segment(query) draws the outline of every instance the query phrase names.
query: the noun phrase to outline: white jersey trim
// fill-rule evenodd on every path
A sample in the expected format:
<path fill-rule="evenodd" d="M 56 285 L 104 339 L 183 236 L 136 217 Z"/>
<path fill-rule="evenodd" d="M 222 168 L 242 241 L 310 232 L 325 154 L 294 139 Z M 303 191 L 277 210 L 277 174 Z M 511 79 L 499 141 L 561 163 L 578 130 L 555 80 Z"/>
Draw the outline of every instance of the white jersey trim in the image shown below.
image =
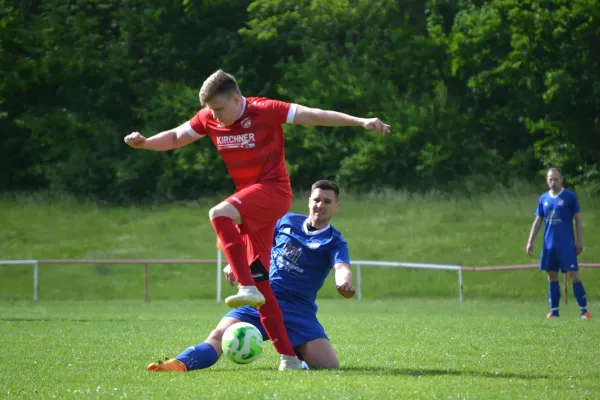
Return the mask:
<path fill-rule="evenodd" d="M 564 189 L 563 187 L 560 192 L 555 195 L 552 195 L 550 190 L 548 193 L 551 198 L 556 198 L 558 197 L 563 193 Z"/>
<path fill-rule="evenodd" d="M 307 218 L 304 222 L 302 226 L 304 233 L 310 236 L 314 236 L 324 232 L 330 228 L 332 226 L 329 224 L 325 227 L 321 229 L 313 231 L 309 231 L 308 228 L 308 224 L 309 218 Z"/>
<path fill-rule="evenodd" d="M 185 132 L 189 135 L 196 138 L 199 138 L 204 136 L 194 131 L 189 120 L 184 125 Z"/>
<path fill-rule="evenodd" d="M 238 120 L 242 117 L 246 109 L 247 103 L 246 98 L 244 97 L 242 97 L 243 101 L 242 107 L 240 113 L 238 117 Z"/>
<path fill-rule="evenodd" d="M 293 124 L 294 118 L 295 117 L 298 105 L 299 104 L 292 103 L 294 104 L 291 104 L 289 109 L 286 121 L 287 124 Z"/>

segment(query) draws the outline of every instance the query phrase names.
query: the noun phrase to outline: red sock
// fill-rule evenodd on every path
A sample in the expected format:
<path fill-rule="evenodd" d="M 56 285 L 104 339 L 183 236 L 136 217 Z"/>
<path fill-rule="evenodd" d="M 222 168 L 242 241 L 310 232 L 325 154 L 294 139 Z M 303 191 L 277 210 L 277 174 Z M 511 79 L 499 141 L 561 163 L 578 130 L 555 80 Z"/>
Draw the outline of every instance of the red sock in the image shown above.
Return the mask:
<path fill-rule="evenodd" d="M 227 217 L 215 217 L 211 222 L 222 244 L 223 251 L 228 261 L 237 282 L 243 286 L 251 286 L 255 285 L 254 280 L 252 276 L 247 258 L 246 248 L 241 235 L 231 218 Z"/>
<path fill-rule="evenodd" d="M 278 353 L 283 355 L 296 356 L 283 323 L 283 317 L 281 311 L 271 288 L 269 281 L 262 281 L 260 282 L 256 282 L 256 286 L 266 299 L 265 304 L 261 306 L 258 311 L 261 317 L 261 321 L 273 345 Z"/>

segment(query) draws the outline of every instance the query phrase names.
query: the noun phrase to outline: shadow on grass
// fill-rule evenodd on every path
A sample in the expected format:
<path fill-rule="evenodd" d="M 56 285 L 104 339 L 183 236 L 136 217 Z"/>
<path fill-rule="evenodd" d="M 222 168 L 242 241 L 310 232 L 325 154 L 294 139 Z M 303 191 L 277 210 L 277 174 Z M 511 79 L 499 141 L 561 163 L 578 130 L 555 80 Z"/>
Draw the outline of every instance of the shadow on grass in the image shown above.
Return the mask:
<path fill-rule="evenodd" d="M 430 369 L 422 368 L 418 369 L 402 368 L 397 368 L 375 367 L 368 366 L 366 367 L 343 367 L 338 372 L 346 372 L 361 373 L 379 375 L 396 375 L 419 376 L 440 376 L 444 375 L 459 376 L 468 376 L 490 378 L 519 379 L 533 380 L 534 379 L 551 379 L 553 376 L 542 374 L 523 374 L 508 372 L 471 371 L 469 370 L 443 369 Z"/>
<path fill-rule="evenodd" d="M 479 371 L 448 369 L 430 369 L 422 368 L 418 369 L 402 368 L 392 368 L 367 366 L 365 367 L 343 367 L 338 370 L 323 370 L 313 369 L 305 371 L 307 373 L 334 373 L 340 375 L 347 373 L 350 375 L 402 376 L 446 376 L 469 377 L 532 380 L 554 379 L 554 376 L 543 374 L 523 374 L 508 372 L 499 372 Z M 210 370 L 211 373 L 221 373 L 242 372 L 245 368 L 240 368 L 233 370 L 229 368 L 215 368 Z M 272 372 L 277 372 L 276 367 L 261 367 L 249 369 L 249 371 Z"/>

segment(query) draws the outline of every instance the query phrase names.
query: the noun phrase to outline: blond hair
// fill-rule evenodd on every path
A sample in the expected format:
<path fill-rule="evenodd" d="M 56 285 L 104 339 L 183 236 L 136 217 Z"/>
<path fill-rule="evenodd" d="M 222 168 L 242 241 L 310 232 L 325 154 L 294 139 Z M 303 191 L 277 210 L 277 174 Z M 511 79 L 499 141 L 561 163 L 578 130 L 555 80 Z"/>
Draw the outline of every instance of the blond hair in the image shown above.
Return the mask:
<path fill-rule="evenodd" d="M 241 95 L 241 93 L 237 83 L 234 77 L 220 69 L 207 78 L 203 83 L 199 93 L 200 102 L 203 106 L 214 98 L 219 95 L 228 95 L 237 94 Z"/>

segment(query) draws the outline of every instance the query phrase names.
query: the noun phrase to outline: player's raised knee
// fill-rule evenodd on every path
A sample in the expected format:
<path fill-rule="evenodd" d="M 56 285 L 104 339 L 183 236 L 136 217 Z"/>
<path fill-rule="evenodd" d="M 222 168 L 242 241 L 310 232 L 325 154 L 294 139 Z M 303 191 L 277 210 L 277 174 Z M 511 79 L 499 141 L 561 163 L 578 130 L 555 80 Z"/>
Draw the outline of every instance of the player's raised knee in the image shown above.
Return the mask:
<path fill-rule="evenodd" d="M 217 205 L 213 207 L 209 210 L 209 216 L 210 220 L 220 217 L 224 217 L 231 218 L 234 222 L 239 223 L 240 218 L 240 214 L 238 210 L 234 206 L 227 202 L 222 202 Z"/>
<path fill-rule="evenodd" d="M 212 220 L 218 217 L 227 217 L 231 218 L 228 214 L 226 205 L 230 205 L 227 203 L 221 203 L 209 209 L 209 218 Z"/>
<path fill-rule="evenodd" d="M 209 219 L 212 220 L 218 217 L 223 216 L 223 214 L 220 208 L 219 209 L 219 205 L 218 205 L 214 207 L 212 207 L 209 211 Z"/>

